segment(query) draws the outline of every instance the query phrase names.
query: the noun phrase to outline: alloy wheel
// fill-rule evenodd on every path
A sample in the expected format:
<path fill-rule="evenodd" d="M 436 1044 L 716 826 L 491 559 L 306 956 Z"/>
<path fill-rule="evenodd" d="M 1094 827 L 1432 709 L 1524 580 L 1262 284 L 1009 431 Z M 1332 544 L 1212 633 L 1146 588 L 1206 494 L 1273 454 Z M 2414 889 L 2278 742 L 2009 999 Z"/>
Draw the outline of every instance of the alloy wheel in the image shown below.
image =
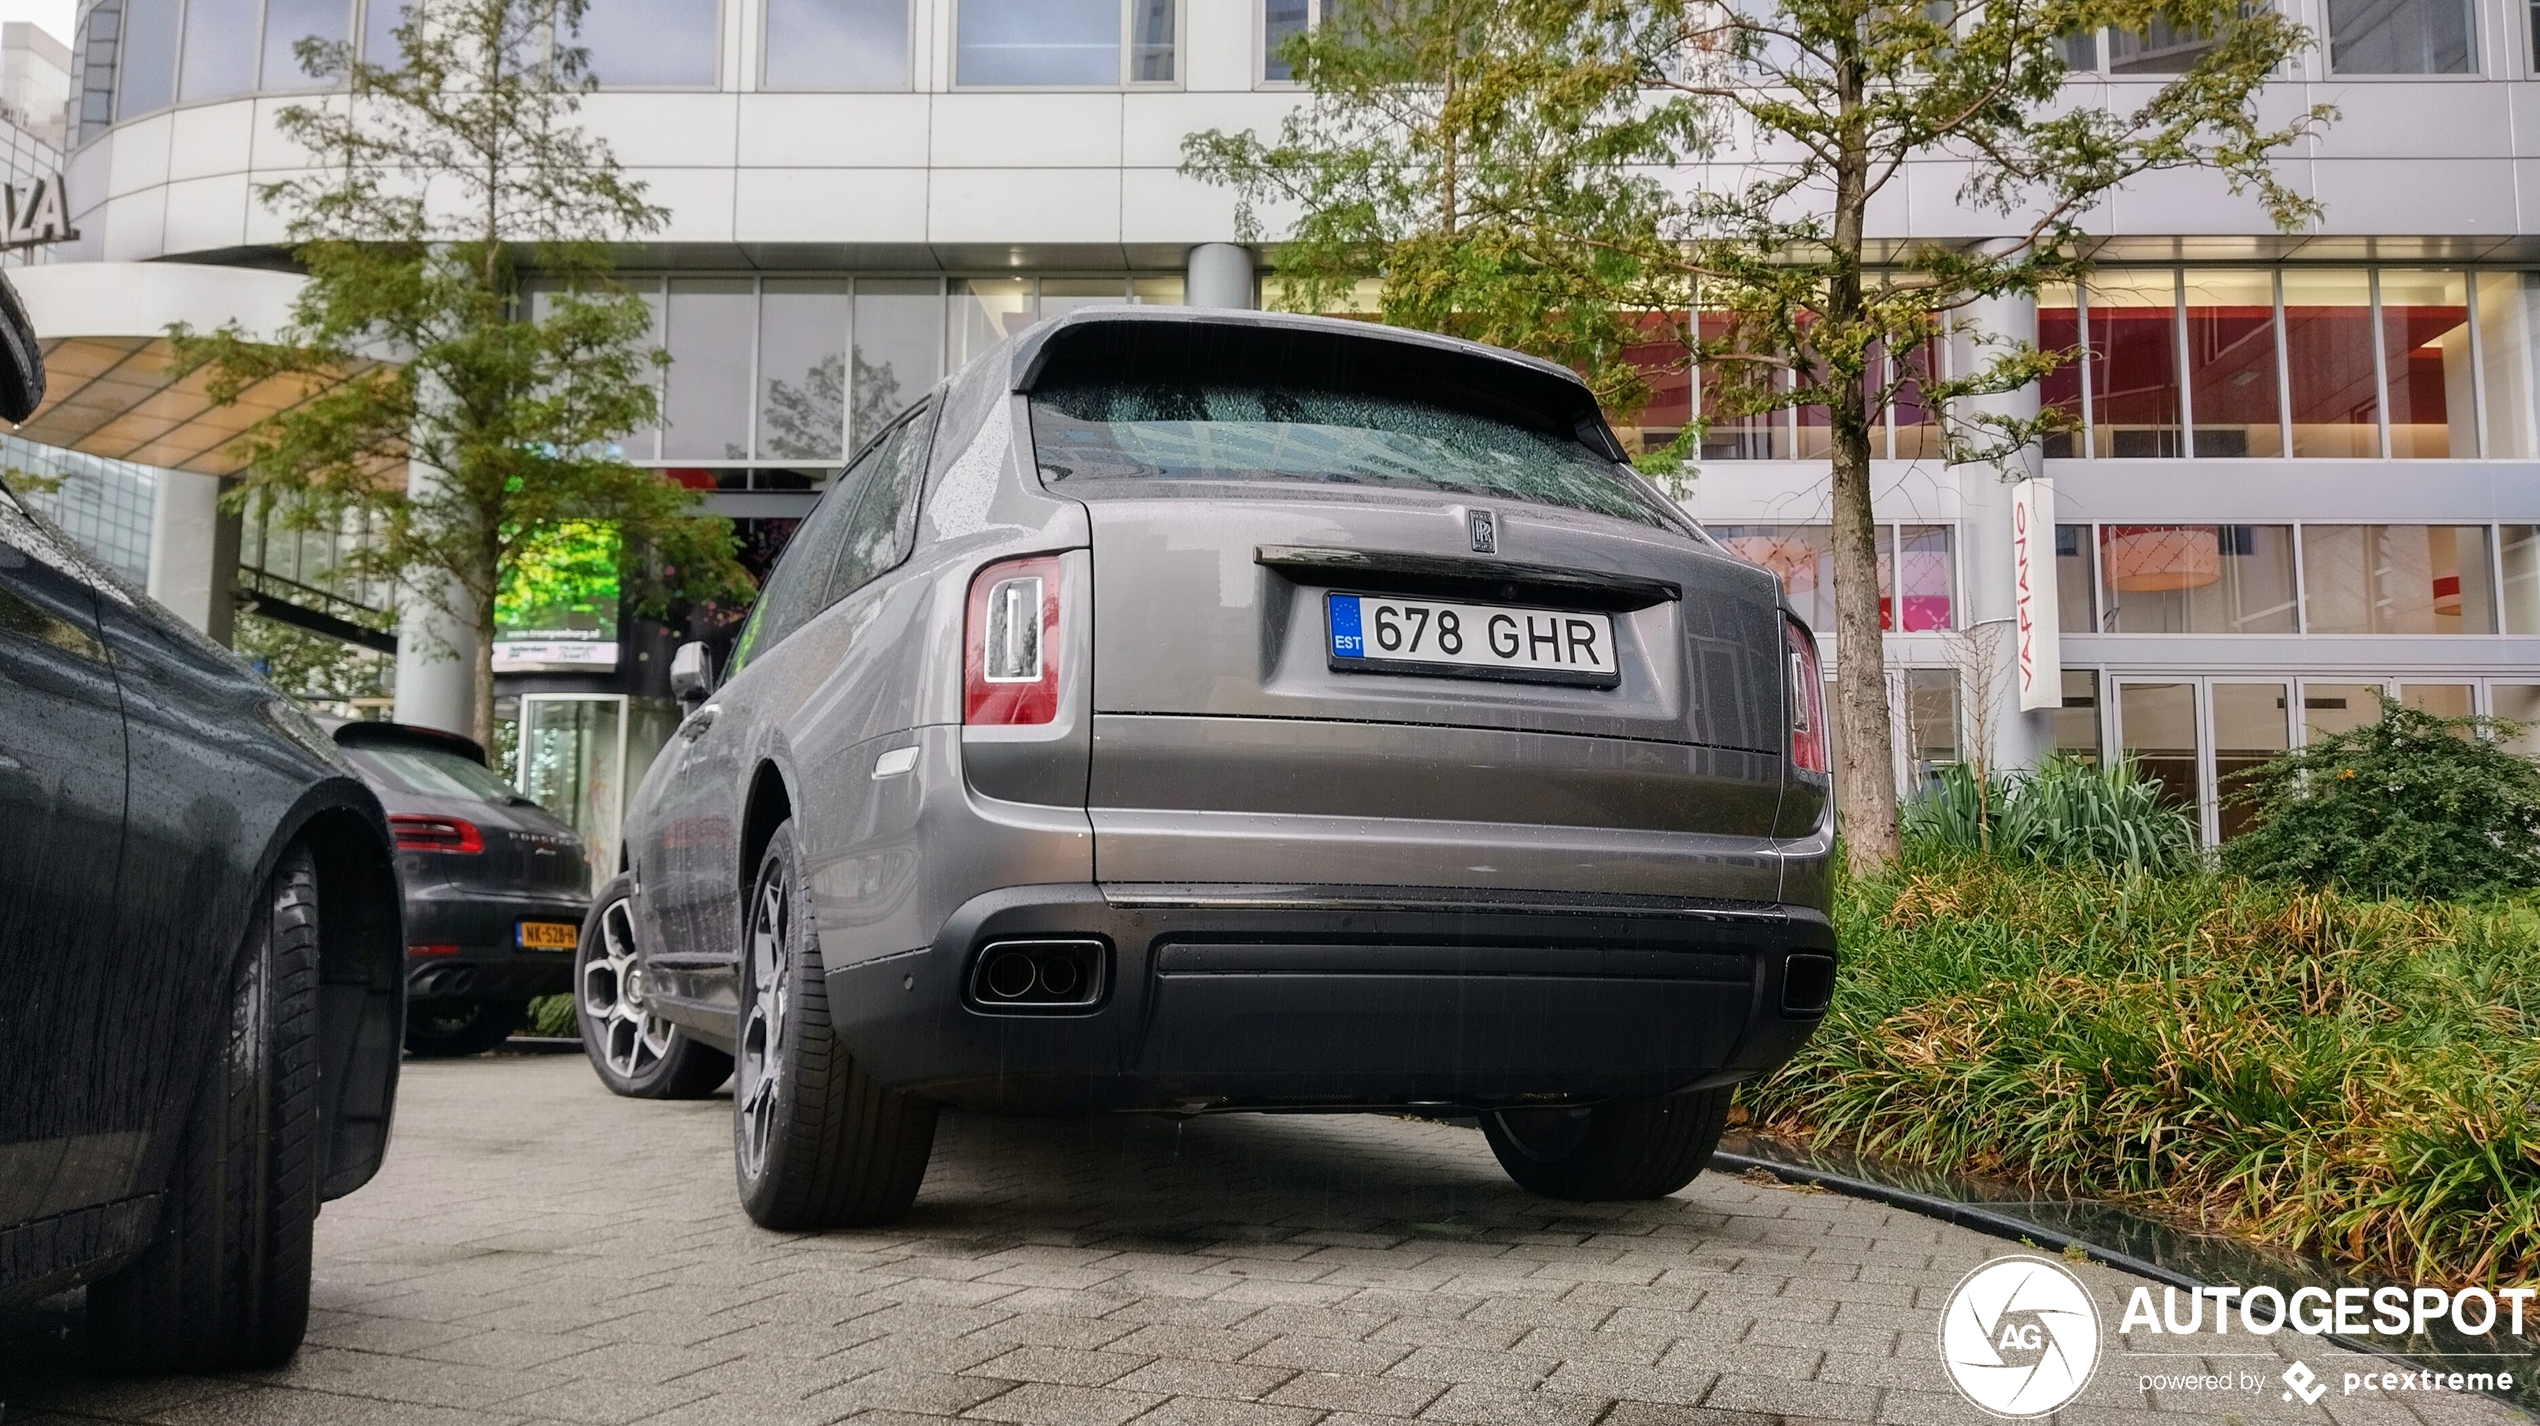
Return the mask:
<path fill-rule="evenodd" d="M 742 1167 L 747 1176 L 757 1178 L 766 1162 L 779 1112 L 784 1062 L 781 1049 L 787 1025 L 791 913 L 788 870 L 782 862 L 771 862 L 763 871 L 753 902 L 748 939 L 751 996 L 741 1030 L 737 1091 Z"/>
<path fill-rule="evenodd" d="M 633 1080 L 650 1071 L 668 1051 L 675 1028 L 651 1007 L 637 960 L 627 901 L 621 900 L 608 906 L 600 920 L 601 948 L 584 963 L 580 993 L 585 1017 L 596 1030 L 602 1058 L 610 1071 L 624 1080 Z"/>

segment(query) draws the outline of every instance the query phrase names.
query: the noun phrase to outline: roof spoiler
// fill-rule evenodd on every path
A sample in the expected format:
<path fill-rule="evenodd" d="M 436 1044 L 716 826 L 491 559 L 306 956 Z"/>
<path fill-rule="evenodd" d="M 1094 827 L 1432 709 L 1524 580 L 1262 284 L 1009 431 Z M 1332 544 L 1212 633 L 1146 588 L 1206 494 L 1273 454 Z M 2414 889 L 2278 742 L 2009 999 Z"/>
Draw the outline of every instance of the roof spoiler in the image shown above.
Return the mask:
<path fill-rule="evenodd" d="M 1173 378 L 1334 386 L 1448 406 L 1571 437 L 1599 455 L 1619 463 L 1629 459 L 1585 384 L 1571 370 L 1530 356 L 1460 339 L 1348 319 L 1227 309 L 1104 306 L 1082 308 L 1030 329 L 1014 341 L 1010 390 L 1027 394 L 1046 383 L 1091 374 L 1155 373 Z"/>
<path fill-rule="evenodd" d="M 472 739 L 453 733 L 421 726 L 379 721 L 348 721 L 334 728 L 332 737 L 340 747 L 393 746 L 426 747 L 455 753 L 481 765 L 490 766 L 484 748 Z"/>

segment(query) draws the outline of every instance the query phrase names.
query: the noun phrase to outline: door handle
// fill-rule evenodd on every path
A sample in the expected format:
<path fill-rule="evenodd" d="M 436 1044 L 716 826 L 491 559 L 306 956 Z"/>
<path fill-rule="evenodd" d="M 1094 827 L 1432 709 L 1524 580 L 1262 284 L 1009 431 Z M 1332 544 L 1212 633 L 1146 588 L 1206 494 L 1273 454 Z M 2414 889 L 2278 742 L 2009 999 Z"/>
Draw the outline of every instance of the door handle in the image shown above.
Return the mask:
<path fill-rule="evenodd" d="M 678 732 L 682 738 L 692 740 L 706 732 L 716 720 L 720 709 L 716 706 L 711 705 L 700 708 L 688 716 L 679 727 Z"/>

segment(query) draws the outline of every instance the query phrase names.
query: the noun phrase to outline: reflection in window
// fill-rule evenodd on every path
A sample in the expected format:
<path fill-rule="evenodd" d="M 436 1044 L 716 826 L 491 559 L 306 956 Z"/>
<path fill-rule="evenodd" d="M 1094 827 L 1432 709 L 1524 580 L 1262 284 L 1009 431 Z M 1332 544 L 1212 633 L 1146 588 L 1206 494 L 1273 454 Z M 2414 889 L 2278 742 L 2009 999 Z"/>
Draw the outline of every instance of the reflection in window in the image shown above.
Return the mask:
<path fill-rule="evenodd" d="M 2463 74 L 2475 71 L 2474 15 L 2469 0 L 2328 0 L 2328 45 L 2331 73 L 2354 75 L 2399 74 Z"/>
<path fill-rule="evenodd" d="M 2148 272 L 2115 271 L 2094 276 L 2087 288 L 2088 363 L 2096 455 L 2135 459 L 2179 456 L 2179 398 L 2175 328 L 2176 296 L 2173 273 L 2163 270 Z"/>
<path fill-rule="evenodd" d="M 2508 634 L 2540 634 L 2540 525 L 2505 525 L 2500 530 L 2502 627 Z"/>
<path fill-rule="evenodd" d="M 588 52 L 588 71 L 605 87 L 712 87 L 716 82 L 721 33 L 717 0 L 590 0 L 576 31 L 575 42 Z"/>
<path fill-rule="evenodd" d="M 2060 459 L 2085 455 L 2087 417 L 2081 396 L 2085 369 L 2081 354 L 2082 334 L 2077 289 L 2068 283 L 2042 286 L 2037 296 L 2038 346 L 2044 352 L 2071 355 L 2040 380 L 2041 407 L 2046 411 L 2060 413 L 2070 429 L 2049 434 L 2041 444 L 2044 457 Z"/>
<path fill-rule="evenodd" d="M 2110 74 L 2176 74 L 2186 72 L 2214 43 L 2195 28 L 2180 29 L 2157 17 L 2146 30 L 2138 34 L 2122 31 L 2109 31 Z"/>
<path fill-rule="evenodd" d="M 2118 633 L 2292 633 L 2296 624 L 2291 530 L 2287 526 L 2113 525 L 2100 527 L 2101 596 L 2106 630 Z"/>
<path fill-rule="evenodd" d="M 933 279 L 870 279 L 857 282 L 853 310 L 851 450 L 882 429 L 891 417 L 921 398 L 942 375 L 945 305 L 941 286 Z"/>
<path fill-rule="evenodd" d="M 947 335 L 950 349 L 950 365 L 956 368 L 1007 337 L 1018 332 L 1035 320 L 1033 291 L 1030 279 L 977 279 L 953 283 Z"/>
<path fill-rule="evenodd" d="M 2194 684 L 2183 682 L 2139 683 L 2122 681 L 2118 686 L 2118 713 L 2122 755 L 2134 759 L 2142 775 L 2159 784 L 2161 804 L 2194 813 L 2198 805 L 2198 724 Z"/>
<path fill-rule="evenodd" d="M 2501 720 L 2508 720 L 2519 726 L 2512 730 L 2497 728 L 2498 745 L 2526 756 L 2540 756 L 2540 685 L 2498 683 L 2490 686 L 2490 714 Z"/>
<path fill-rule="evenodd" d="M 2316 742 L 2323 738 L 2380 722 L 2384 686 L 2380 684 L 2306 683 L 2302 684 L 2303 705 L 2306 742 Z"/>
<path fill-rule="evenodd" d="M 2098 675 L 2095 670 L 2067 669 L 2061 672 L 2061 703 L 2051 714 L 2052 751 L 2095 765 L 2101 760 L 2102 749 L 2098 694 Z"/>
<path fill-rule="evenodd" d="M 136 117 L 168 106 L 175 97 L 176 58 L 181 25 L 180 0 L 126 0 L 125 31 L 127 38 L 121 60 L 121 87 L 117 109 L 118 118 Z"/>
<path fill-rule="evenodd" d="M 2090 527 L 2085 525 L 2060 524 L 2055 527 L 2056 579 L 2058 602 L 2058 627 L 2060 632 L 2089 633 L 2097 631 L 2093 602 L 2095 579 L 2092 569 L 2093 546 Z"/>
<path fill-rule="evenodd" d="M 2476 455 L 2476 436 L 2472 425 L 2473 399 L 2465 278 L 2460 273 L 2383 270 L 2378 274 L 2384 358 L 2387 370 L 2390 454 L 2395 457 L 2435 458 Z"/>
<path fill-rule="evenodd" d="M 100 0 L 82 17 L 78 53 L 74 62 L 78 77 L 75 142 L 83 144 L 114 123 L 114 93 L 117 68 L 117 48 L 123 0 Z"/>
<path fill-rule="evenodd" d="M 1123 83 L 1124 0 L 960 0 L 957 22 L 956 82 L 963 85 L 1107 87 Z M 1131 79 L 1172 79 L 1172 0 L 1128 0 L 1135 29 L 1132 45 L 1137 60 L 1127 70 Z"/>
<path fill-rule="evenodd" d="M 762 88 L 795 90 L 883 90 L 904 88 L 909 83 L 909 0 L 766 0 Z"/>
<path fill-rule="evenodd" d="M 849 287 L 845 279 L 767 279 L 762 289 L 758 338 L 758 455 L 762 458 L 834 463 L 845 455 Z"/>
<path fill-rule="evenodd" d="M 1787 459 L 1791 452 L 1790 413 L 1783 409 L 1731 415 L 1723 409 L 1723 390 L 1733 382 L 1743 382 L 1752 374 L 1721 363 L 1697 373 L 1706 425 L 1700 451 L 1704 459 Z M 1703 312 L 1697 318 L 1699 338 L 1706 346 L 1727 341 L 1731 333 L 1730 319 L 1725 313 Z"/>
<path fill-rule="evenodd" d="M 2286 354 L 2290 380 L 2290 415 L 2295 457 L 2360 458 L 2379 455 L 2379 401 L 2369 276 L 2365 273 L 2286 269 L 2282 275 Z"/>
<path fill-rule="evenodd" d="M 2440 684 L 2402 683 L 2399 690 L 2398 700 L 2402 705 L 2438 718 L 2453 719 L 2470 717 L 2474 710 L 2474 687 L 2466 684 Z"/>
<path fill-rule="evenodd" d="M 301 63 L 294 46 L 305 37 L 335 43 L 348 39 L 351 14 L 349 0 L 265 0 L 264 37 L 260 87 L 267 91 L 290 91 L 320 88 L 331 82 L 311 76 Z"/>
<path fill-rule="evenodd" d="M 258 56 L 258 0 L 188 0 L 177 98 L 187 102 L 224 98 L 254 91 Z"/>
<path fill-rule="evenodd" d="M 1942 767 L 1962 761 L 1959 708 L 1959 679 L 1954 669 L 1909 668 L 1902 670 L 1905 747 L 1909 790 L 1932 785 Z"/>
<path fill-rule="evenodd" d="M 2487 528 L 2482 526 L 2371 525 L 2305 525 L 2301 533 L 2308 630 L 2316 634 L 2474 634 L 2495 632 Z"/>
<path fill-rule="evenodd" d="M 665 344 L 672 359 L 666 381 L 662 454 L 665 459 L 746 459 L 749 455 L 751 356 L 755 295 L 749 279 L 673 279 L 669 288 Z"/>
<path fill-rule="evenodd" d="M 2220 838 L 2227 841 L 2249 828 L 2255 820 L 2255 809 L 2234 799 L 2244 784 L 2237 780 L 2290 749 L 2290 733 L 2286 685 L 2279 683 L 2216 682 L 2211 685 L 2215 774 Z"/>
<path fill-rule="evenodd" d="M 1281 54 L 1282 45 L 1292 36 L 1304 33 L 1316 18 L 1317 0 L 1262 0 L 1263 31 L 1262 35 L 1263 79 L 1272 82 L 1293 82 L 1294 76 L 1291 67 Z"/>
<path fill-rule="evenodd" d="M 1781 581 L 1793 612 L 1812 630 L 1824 638 L 1834 629 L 1833 562 L 1829 525 L 1710 526 L 1710 532 L 1732 554 L 1773 572 Z"/>
<path fill-rule="evenodd" d="M 1877 528 L 1882 629 L 1901 632 L 1927 632 L 1952 629 L 1952 597 L 1954 586 L 1951 527 L 1943 525 L 1909 525 Z"/>
<path fill-rule="evenodd" d="M 2194 423 L 2193 454 L 2200 457 L 2276 456 L 2282 454 L 2279 414 L 2273 280 L 2272 273 L 2192 270 L 2185 273 L 2184 310 L 2189 404 Z"/>
<path fill-rule="evenodd" d="M 2535 439 L 2534 396 L 2540 389 L 2534 364 L 2540 350 L 2540 280 L 2540 274 L 2524 272 L 2489 272 L 2477 274 L 2477 319 L 2484 390 L 2485 436 L 2484 454 L 2491 459 L 2529 459 L 2540 453 L 2540 439 Z"/>
<path fill-rule="evenodd" d="M 401 56 L 396 31 L 408 14 L 409 6 L 399 0 L 364 0 L 361 39 L 361 56 L 364 62 L 381 67 L 401 67 Z"/>

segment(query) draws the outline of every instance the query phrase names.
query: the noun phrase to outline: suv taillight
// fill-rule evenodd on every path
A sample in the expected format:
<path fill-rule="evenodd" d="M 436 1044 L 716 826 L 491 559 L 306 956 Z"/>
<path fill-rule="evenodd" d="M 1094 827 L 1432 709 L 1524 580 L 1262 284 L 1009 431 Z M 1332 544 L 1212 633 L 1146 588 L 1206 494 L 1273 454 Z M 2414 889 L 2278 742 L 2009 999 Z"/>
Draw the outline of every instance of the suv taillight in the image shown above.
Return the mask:
<path fill-rule="evenodd" d="M 1798 620 L 1786 618 L 1785 630 L 1790 686 L 1790 757 L 1797 768 L 1822 774 L 1831 773 L 1823 687 L 1814 641 Z"/>
<path fill-rule="evenodd" d="M 971 583 L 965 629 L 964 723 L 1009 726 L 1048 724 L 1056 719 L 1058 707 L 1058 633 L 1060 602 L 1060 565 L 1056 557 L 1040 556 L 998 563 L 981 571 Z"/>
<path fill-rule="evenodd" d="M 482 853 L 483 844 L 479 829 L 472 822 L 452 817 L 406 814 L 391 814 L 388 819 L 397 850 L 471 854 Z"/>

